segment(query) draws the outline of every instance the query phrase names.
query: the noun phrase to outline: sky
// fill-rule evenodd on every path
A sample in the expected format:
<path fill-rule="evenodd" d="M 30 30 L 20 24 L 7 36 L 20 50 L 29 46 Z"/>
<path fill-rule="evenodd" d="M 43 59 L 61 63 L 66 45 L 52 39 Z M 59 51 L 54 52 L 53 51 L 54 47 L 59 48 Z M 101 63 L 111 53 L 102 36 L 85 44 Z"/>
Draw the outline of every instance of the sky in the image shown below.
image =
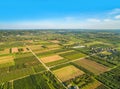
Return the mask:
<path fill-rule="evenodd" d="M 120 0 L 0 0 L 0 29 L 120 29 Z"/>

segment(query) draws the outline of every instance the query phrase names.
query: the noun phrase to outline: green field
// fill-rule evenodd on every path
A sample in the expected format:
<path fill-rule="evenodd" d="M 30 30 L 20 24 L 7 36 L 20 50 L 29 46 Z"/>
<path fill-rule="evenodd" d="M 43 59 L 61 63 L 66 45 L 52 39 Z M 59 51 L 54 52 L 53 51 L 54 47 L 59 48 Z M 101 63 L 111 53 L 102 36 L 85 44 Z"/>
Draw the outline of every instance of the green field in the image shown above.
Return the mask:
<path fill-rule="evenodd" d="M 61 54 L 59 55 L 67 59 L 72 60 L 81 58 L 86 57 L 86 55 L 77 51 L 72 51 L 74 52 L 69 52 Z"/>
<path fill-rule="evenodd" d="M 32 75 L 29 76 L 24 78 L 20 79 L 14 81 L 14 89 L 55 89 L 60 88 L 61 89 L 65 89 L 56 79 L 54 76 L 47 72 L 44 73 Z M 54 78 L 51 80 L 50 77 Z M 56 82 L 56 83 L 53 82 L 57 81 Z"/>

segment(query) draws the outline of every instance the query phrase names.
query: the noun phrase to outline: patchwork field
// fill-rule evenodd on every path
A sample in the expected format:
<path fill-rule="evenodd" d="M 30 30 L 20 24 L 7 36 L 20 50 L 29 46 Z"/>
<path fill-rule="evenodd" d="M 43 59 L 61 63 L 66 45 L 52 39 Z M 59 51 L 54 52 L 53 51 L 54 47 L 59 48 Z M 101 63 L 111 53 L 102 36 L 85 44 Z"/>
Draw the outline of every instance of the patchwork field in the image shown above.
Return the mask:
<path fill-rule="evenodd" d="M 45 69 L 42 64 L 38 61 L 34 55 L 31 54 L 33 53 L 28 52 L 30 53 L 18 53 L 14 54 L 14 59 L 14 61 L 12 56 L 10 56 L 0 57 L 0 68 L 1 66 L 0 71 L 0 83 L 2 82 L 9 81 L 13 79 L 15 79 L 25 76 L 36 73 L 40 72 L 44 70 L 45 70 Z M 1 64 L 5 63 L 4 64 L 4 65 Z"/>
<path fill-rule="evenodd" d="M 13 83 L 13 89 L 65 89 L 61 83 L 54 77 L 55 76 L 48 72 L 42 72 L 44 73 L 40 73 L 28 76 L 21 79 L 15 80 Z"/>
<path fill-rule="evenodd" d="M 109 68 L 103 65 L 97 63 L 93 61 L 86 59 L 80 59 L 80 60 L 73 62 L 76 64 L 83 67 L 91 72 L 92 72 L 97 75 L 102 73 L 108 71 Z"/>
<path fill-rule="evenodd" d="M 32 45 L 28 47 L 32 49 L 31 50 L 35 51 L 43 49 L 42 46 L 43 45 Z"/>
<path fill-rule="evenodd" d="M 5 29 L 7 30 L 0 30 L 0 89 L 120 89 L 120 35 L 120 31 L 115 30 L 111 30 L 110 33 L 108 30 L 104 31 L 97 30 L 95 31 L 91 29 L 92 30 L 85 30 L 87 31 L 74 29 L 68 30 L 58 29 L 52 30 L 54 29 L 48 30 L 49 29 L 43 30 L 9 30 Z"/>
<path fill-rule="evenodd" d="M 84 74 L 84 72 L 71 65 L 68 66 L 64 67 L 63 67 L 59 69 L 53 71 L 56 76 L 61 80 L 64 82 L 71 79 Z"/>
<path fill-rule="evenodd" d="M 52 55 L 54 56 L 50 56 L 46 57 L 40 59 L 45 63 L 51 62 L 63 59 L 64 58 L 58 55 Z"/>
<path fill-rule="evenodd" d="M 81 58 L 86 56 L 86 55 L 77 51 L 71 51 L 73 52 L 69 52 L 61 54 L 59 55 L 67 59 L 72 60 Z"/>

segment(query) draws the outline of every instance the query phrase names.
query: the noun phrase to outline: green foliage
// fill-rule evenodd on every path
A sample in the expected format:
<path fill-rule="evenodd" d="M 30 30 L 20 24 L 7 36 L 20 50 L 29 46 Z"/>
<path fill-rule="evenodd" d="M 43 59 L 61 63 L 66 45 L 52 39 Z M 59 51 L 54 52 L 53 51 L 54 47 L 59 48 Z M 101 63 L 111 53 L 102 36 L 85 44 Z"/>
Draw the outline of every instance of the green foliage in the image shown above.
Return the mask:
<path fill-rule="evenodd" d="M 95 89 L 110 89 L 110 88 L 102 84 Z"/>
<path fill-rule="evenodd" d="M 111 70 L 111 71 L 106 72 L 97 76 L 96 78 L 103 83 L 112 89 L 120 89 L 120 66 L 116 68 Z"/>
<path fill-rule="evenodd" d="M 111 68 L 115 66 L 115 65 L 104 60 L 102 60 L 102 59 L 95 56 L 90 56 L 88 59 L 95 61 L 108 67 L 112 67 Z"/>
<path fill-rule="evenodd" d="M 33 68 L 36 73 L 46 70 L 44 66 L 41 64 L 37 65 L 34 65 Z"/>
<path fill-rule="evenodd" d="M 27 77 L 20 79 L 14 81 L 14 89 L 65 89 L 56 79 L 52 74 L 48 72 L 43 72 L 45 73 L 39 74 L 31 75 Z"/>
<path fill-rule="evenodd" d="M 94 81 L 94 80 L 90 75 L 84 74 L 82 75 L 77 77 L 73 79 L 69 80 L 63 83 L 67 86 L 69 85 L 73 86 L 77 86 L 81 89 L 86 86 L 90 83 L 93 83 Z"/>
<path fill-rule="evenodd" d="M 12 89 L 12 83 L 10 82 L 5 82 L 6 83 L 2 83 L 0 86 L 0 89 Z"/>

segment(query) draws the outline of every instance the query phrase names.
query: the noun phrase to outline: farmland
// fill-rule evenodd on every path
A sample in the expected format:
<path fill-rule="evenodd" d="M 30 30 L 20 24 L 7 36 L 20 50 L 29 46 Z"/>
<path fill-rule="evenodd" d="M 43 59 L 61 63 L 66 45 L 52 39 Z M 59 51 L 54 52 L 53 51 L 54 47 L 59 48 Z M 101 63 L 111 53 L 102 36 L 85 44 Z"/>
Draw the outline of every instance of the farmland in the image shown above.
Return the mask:
<path fill-rule="evenodd" d="M 53 61 L 62 60 L 63 58 L 61 56 L 57 55 L 52 55 L 54 56 L 50 56 L 42 58 L 41 59 L 44 63 L 53 62 Z"/>
<path fill-rule="evenodd" d="M 59 55 L 67 59 L 72 60 L 81 58 L 87 56 L 85 54 L 75 51 L 71 51 L 73 52 L 69 52 L 61 54 Z"/>
<path fill-rule="evenodd" d="M 88 59 L 80 59 L 80 60 L 73 62 L 76 64 L 83 67 L 88 70 L 94 73 L 94 74 L 98 74 L 97 75 L 101 73 L 105 72 L 110 68 L 107 68 L 107 67 L 97 63 Z"/>
<path fill-rule="evenodd" d="M 120 37 L 120 32 L 118 31 L 110 31 L 112 32 L 104 31 L 86 31 L 74 30 L 76 31 L 71 30 L 67 31 L 68 30 L 31 30 L 23 31 L 25 30 L 17 31 L 11 31 L 8 30 L 4 31 L 0 31 L 0 38 L 1 36 L 0 43 L 0 89 L 78 89 L 120 89 L 120 82 L 119 78 L 120 70 L 120 51 L 119 47 Z"/>
<path fill-rule="evenodd" d="M 14 65 L 14 58 L 11 56 L 2 56 L 4 57 L 0 57 L 0 68 L 6 67 L 9 66 L 7 67 Z"/>
<path fill-rule="evenodd" d="M 48 76 L 49 75 L 46 75 L 47 72 L 40 74 L 31 75 L 27 77 L 20 79 L 14 81 L 14 87 L 13 85 L 14 89 L 23 89 L 23 85 L 24 87 L 24 89 L 37 89 L 35 88 L 40 89 L 54 89 L 58 87 L 62 89 L 63 89 L 65 88 L 61 86 L 61 83 L 60 85 L 58 81 L 58 84 L 54 85 L 56 84 L 52 84 L 54 83 L 53 80 L 56 81 L 56 79 L 54 80 L 55 79 L 50 80 Z M 51 77 L 50 74 L 49 76 Z M 53 77 L 54 79 L 54 76 Z"/>
<path fill-rule="evenodd" d="M 71 65 L 64 67 L 53 71 L 56 76 L 63 81 L 63 82 L 71 79 L 84 74 L 84 72 Z"/>

